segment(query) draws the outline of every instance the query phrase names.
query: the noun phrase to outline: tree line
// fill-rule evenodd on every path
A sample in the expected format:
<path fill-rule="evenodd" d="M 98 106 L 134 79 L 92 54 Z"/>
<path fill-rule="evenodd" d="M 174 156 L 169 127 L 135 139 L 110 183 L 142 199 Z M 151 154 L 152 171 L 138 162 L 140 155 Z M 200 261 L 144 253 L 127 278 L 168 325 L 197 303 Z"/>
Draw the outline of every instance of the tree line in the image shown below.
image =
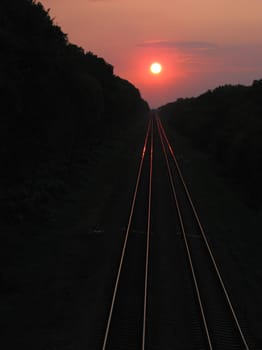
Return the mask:
<path fill-rule="evenodd" d="M 161 107 L 161 113 L 167 120 L 170 126 L 189 138 L 192 142 L 194 146 L 209 154 L 220 166 L 221 172 L 234 182 L 244 196 L 247 203 L 251 206 L 256 208 L 261 207 L 261 202 L 262 192 L 261 188 L 262 168 L 262 141 L 261 137 L 262 133 L 262 80 L 255 80 L 251 86 L 235 85 L 237 86 L 228 85 L 222 86 L 207 92 L 195 98 L 178 99 L 176 102 Z"/>
<path fill-rule="evenodd" d="M 70 169 L 77 158 L 77 153 L 80 149 L 87 151 L 94 138 L 99 137 L 109 128 L 119 128 L 130 125 L 138 115 L 145 113 L 148 109 L 148 105 L 141 97 L 137 88 L 127 81 L 115 76 L 113 66 L 91 52 L 86 52 L 81 48 L 69 42 L 66 34 L 64 34 L 59 26 L 55 25 L 49 14 L 40 3 L 32 0 L 1 0 L 0 5 L 0 127 L 0 161 L 1 165 L 0 182 L 0 216 L 11 221 L 21 218 L 40 206 L 42 201 L 64 188 Z"/>

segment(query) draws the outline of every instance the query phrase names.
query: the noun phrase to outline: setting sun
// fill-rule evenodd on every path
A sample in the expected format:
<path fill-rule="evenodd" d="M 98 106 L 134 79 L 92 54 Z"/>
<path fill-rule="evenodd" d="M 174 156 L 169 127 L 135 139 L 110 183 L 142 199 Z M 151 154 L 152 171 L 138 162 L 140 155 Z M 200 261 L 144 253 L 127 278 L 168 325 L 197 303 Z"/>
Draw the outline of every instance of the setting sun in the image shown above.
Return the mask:
<path fill-rule="evenodd" d="M 162 69 L 162 65 L 160 64 L 161 63 L 155 62 L 151 64 L 150 69 L 151 73 L 156 74 L 157 74 L 161 73 Z"/>

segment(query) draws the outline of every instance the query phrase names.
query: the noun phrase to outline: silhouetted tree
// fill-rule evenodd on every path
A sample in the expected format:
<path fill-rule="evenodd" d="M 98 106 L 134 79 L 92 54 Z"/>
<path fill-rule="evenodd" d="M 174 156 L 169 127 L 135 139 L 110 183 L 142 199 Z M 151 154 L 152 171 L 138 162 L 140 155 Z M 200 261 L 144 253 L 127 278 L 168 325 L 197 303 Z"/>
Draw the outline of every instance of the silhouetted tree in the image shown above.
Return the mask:
<path fill-rule="evenodd" d="M 186 136 L 190 138 L 193 144 L 213 156 L 220 165 L 223 173 L 233 179 L 242 189 L 250 205 L 259 207 L 262 194 L 260 179 L 262 175 L 262 141 L 261 137 L 262 133 L 262 80 L 257 80 L 249 87 L 238 85 L 236 86 L 226 85 L 207 92 L 196 98 L 186 99 L 180 99 L 161 108 L 162 115 L 166 117 L 170 126 L 176 129 Z"/>
<path fill-rule="evenodd" d="M 94 137 L 101 137 L 108 128 L 109 122 L 111 127 L 119 128 L 121 123 L 127 125 L 140 113 L 147 111 L 148 107 L 141 97 L 137 89 L 129 83 L 114 75 L 113 67 L 103 59 L 68 42 L 67 36 L 52 20 L 40 2 L 31 0 L 1 0 L 0 5 L 0 109 L 1 113 L 0 128 L 0 158 L 1 164 L 0 187 L 0 213 L 13 218 L 14 211 L 21 218 L 32 209 L 37 210 L 43 203 L 63 189 L 69 173 L 79 159 L 79 154 L 86 153 L 87 160 Z"/>

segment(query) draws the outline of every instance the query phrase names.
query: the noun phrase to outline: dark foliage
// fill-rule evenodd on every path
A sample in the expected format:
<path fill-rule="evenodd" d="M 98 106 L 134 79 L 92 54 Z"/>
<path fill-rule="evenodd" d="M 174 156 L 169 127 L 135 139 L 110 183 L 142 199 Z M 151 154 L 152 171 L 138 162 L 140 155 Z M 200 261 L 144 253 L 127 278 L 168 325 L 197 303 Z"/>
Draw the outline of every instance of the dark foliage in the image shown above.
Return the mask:
<path fill-rule="evenodd" d="M 250 206 L 256 207 L 261 205 L 262 193 L 261 187 L 262 169 L 262 80 L 253 81 L 253 85 L 249 87 L 239 85 L 235 86 L 227 85 L 205 93 L 197 98 L 181 99 L 160 108 L 163 116 L 167 117 L 170 125 L 181 133 L 190 138 L 194 145 L 212 156 L 220 164 L 222 172 L 234 181 L 234 182 L 241 190 Z"/>
<path fill-rule="evenodd" d="M 68 42 L 67 37 L 53 21 L 40 3 L 32 0 L 1 0 L 0 5 L 0 109 L 1 113 L 0 126 L 0 160 L 1 164 L 0 185 L 0 214 L 10 221 L 21 220 L 31 212 L 36 215 L 49 199 L 64 190 L 71 169 L 76 161 L 78 151 L 87 152 L 91 142 L 109 128 L 119 128 L 132 122 L 134 117 L 148 109 L 146 102 L 142 100 L 138 90 L 128 82 L 114 75 L 112 66 L 103 59 Z"/>

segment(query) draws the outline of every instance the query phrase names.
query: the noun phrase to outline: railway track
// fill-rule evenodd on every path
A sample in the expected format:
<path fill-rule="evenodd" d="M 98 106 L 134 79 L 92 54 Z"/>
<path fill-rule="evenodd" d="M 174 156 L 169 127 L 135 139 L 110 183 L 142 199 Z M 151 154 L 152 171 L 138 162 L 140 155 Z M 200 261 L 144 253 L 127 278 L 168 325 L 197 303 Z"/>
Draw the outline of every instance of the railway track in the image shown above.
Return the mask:
<path fill-rule="evenodd" d="M 173 149 L 168 139 L 162 124 L 159 118 L 157 118 L 157 124 L 163 151 L 165 155 L 166 162 L 173 194 L 176 206 L 189 265 L 194 285 L 195 293 L 200 312 L 206 340 L 205 348 L 212 349 L 250 349 L 249 345 L 229 295 L 205 232 L 182 174 Z M 196 239 L 189 239 L 192 233 L 194 234 Z"/>
<path fill-rule="evenodd" d="M 154 114 L 149 121 L 143 147 L 128 221 L 112 290 L 109 301 L 104 333 L 100 350 L 167 349 L 207 349 L 212 350 L 255 349 L 251 340 L 247 338 L 246 331 L 236 312 L 202 225 L 189 191 L 184 180 L 172 146 L 158 116 Z"/>

